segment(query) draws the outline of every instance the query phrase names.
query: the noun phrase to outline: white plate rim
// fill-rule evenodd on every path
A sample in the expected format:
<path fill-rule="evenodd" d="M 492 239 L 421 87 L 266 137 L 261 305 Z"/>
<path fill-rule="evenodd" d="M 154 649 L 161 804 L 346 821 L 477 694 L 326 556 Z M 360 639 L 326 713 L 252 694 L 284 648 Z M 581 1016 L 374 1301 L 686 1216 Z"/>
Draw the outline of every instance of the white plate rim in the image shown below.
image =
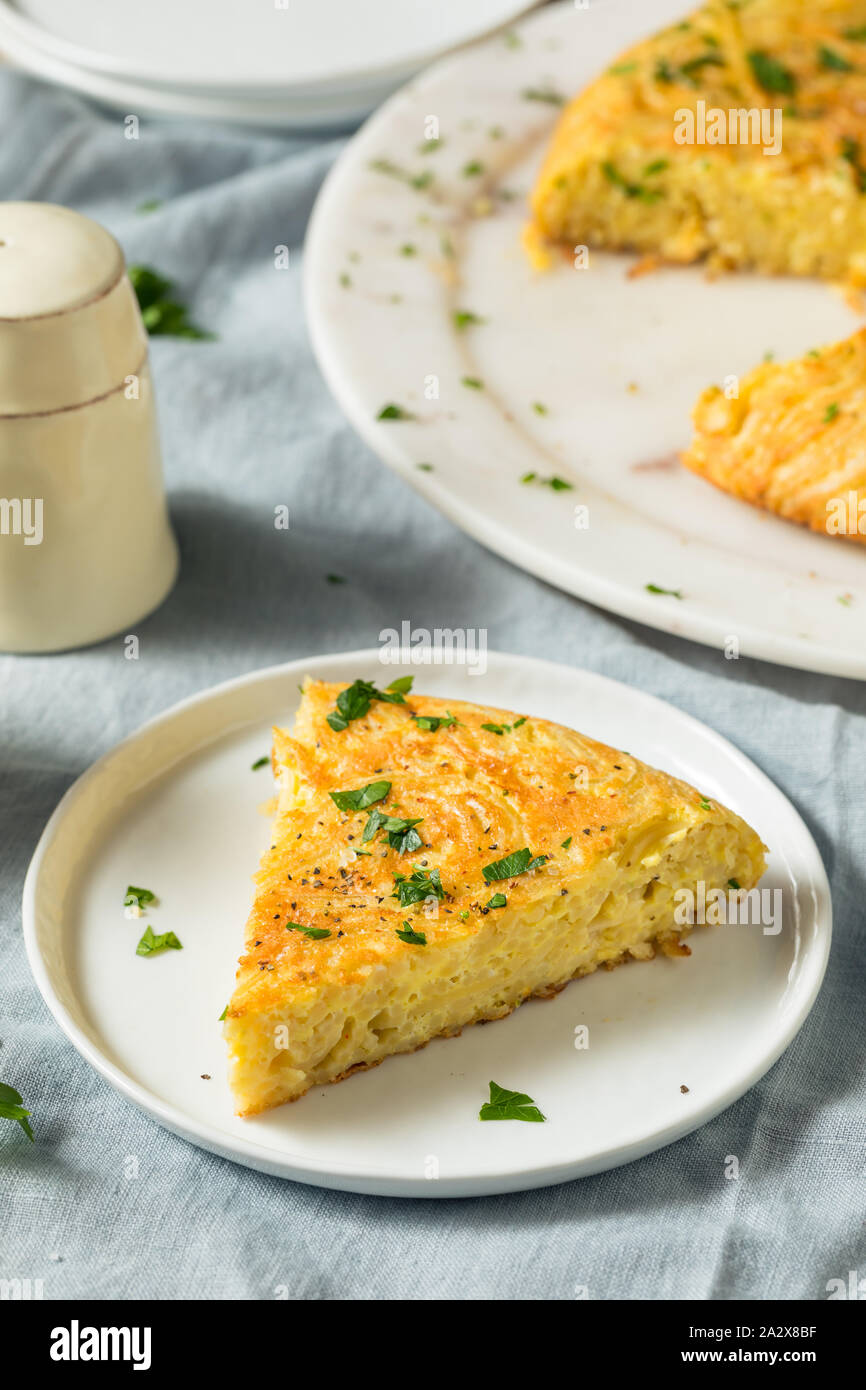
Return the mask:
<path fill-rule="evenodd" d="M 507 29 L 539 4 L 542 0 L 502 0 L 503 16 L 495 25 L 471 24 L 460 38 L 430 47 L 418 46 L 388 64 L 366 68 L 347 68 L 299 81 L 262 82 L 249 75 L 240 75 L 235 81 L 215 84 L 211 79 L 188 72 L 170 78 L 155 78 L 135 62 L 120 60 L 61 37 L 21 12 L 11 0 L 0 0 L 0 32 L 4 25 L 14 37 L 43 54 L 71 67 L 105 77 L 193 95 L 218 90 L 228 97 L 250 96 L 280 92 L 302 99 L 349 86 L 357 89 L 401 82 L 424 66 L 450 52 Z"/>
<path fill-rule="evenodd" d="M 134 82 L 78 66 L 45 51 L 14 31 L 3 30 L 4 21 L 0 12 L 0 48 L 23 71 L 81 94 L 120 111 L 127 111 L 132 104 L 138 114 L 161 118 L 176 116 L 188 119 L 230 123 L 244 126 L 318 130 L 348 125 L 365 117 L 373 106 L 392 89 L 387 86 L 349 93 L 341 103 L 339 93 L 298 94 L 296 101 L 288 97 L 247 96 L 240 92 L 223 95 L 204 90 L 197 92 Z"/>
<path fill-rule="evenodd" d="M 225 1135 L 169 1104 L 132 1078 L 100 1051 L 73 1018 L 57 994 L 37 940 L 39 877 L 57 832 L 91 781 L 99 777 L 112 760 L 159 728 L 200 705 L 261 681 L 296 678 L 310 670 L 339 680 L 344 666 L 363 668 L 380 661 L 378 648 L 308 657 L 270 666 L 227 680 L 177 702 L 123 738 L 82 773 L 62 797 L 41 834 L 25 878 L 22 902 L 22 928 L 29 965 L 40 994 L 59 1027 L 83 1058 L 117 1091 L 173 1132 L 205 1150 L 260 1171 L 313 1185 L 368 1194 L 407 1197 L 462 1197 L 533 1189 L 615 1168 L 667 1146 L 704 1125 L 746 1093 L 766 1073 L 788 1047 L 810 1013 L 825 975 L 832 934 L 832 903 L 826 871 L 815 841 L 795 806 L 758 766 L 713 728 L 658 697 L 602 675 L 540 658 L 488 651 L 488 660 L 506 667 L 527 667 L 550 679 L 564 669 L 599 689 L 622 688 L 651 714 L 653 708 L 675 709 L 678 719 L 720 751 L 733 766 L 785 802 L 809 853 L 817 936 L 800 967 L 799 1002 L 769 1048 L 729 1086 L 679 1122 L 578 1161 L 542 1166 L 518 1173 L 510 1170 L 494 1178 L 461 1174 L 434 1182 L 347 1164 L 295 1156 L 265 1144 Z"/>
<path fill-rule="evenodd" d="M 724 615 L 724 609 L 705 613 L 687 603 L 670 605 L 618 581 L 614 575 L 556 558 L 546 547 L 462 496 L 459 489 L 441 482 L 437 473 L 418 470 L 415 450 L 394 425 L 379 423 L 353 377 L 349 361 L 343 362 L 341 344 L 333 326 L 341 321 L 328 310 L 328 290 L 334 278 L 334 258 L 329 254 L 328 233 L 340 199 L 344 180 L 350 179 L 375 138 L 387 150 L 389 125 L 408 94 L 420 96 L 428 83 L 453 75 L 455 81 L 472 87 L 468 67 L 491 48 L 489 39 L 440 60 L 391 97 L 368 118 L 336 160 L 323 183 L 311 215 L 304 246 L 303 287 L 305 315 L 313 351 L 324 379 L 340 408 L 361 439 L 389 467 L 463 531 L 505 559 L 562 590 L 610 612 L 667 633 L 723 651 L 730 633 L 736 632 L 742 654 L 789 667 L 855 679 L 866 679 L 866 647 L 859 648 L 856 631 L 848 645 L 776 630 L 770 626 Z M 515 29 L 521 35 L 548 29 L 555 33 L 557 24 L 572 8 L 567 0 L 526 16 Z M 544 499 L 552 518 L 557 502 L 556 493 Z M 767 514 L 769 522 L 801 530 Z"/>

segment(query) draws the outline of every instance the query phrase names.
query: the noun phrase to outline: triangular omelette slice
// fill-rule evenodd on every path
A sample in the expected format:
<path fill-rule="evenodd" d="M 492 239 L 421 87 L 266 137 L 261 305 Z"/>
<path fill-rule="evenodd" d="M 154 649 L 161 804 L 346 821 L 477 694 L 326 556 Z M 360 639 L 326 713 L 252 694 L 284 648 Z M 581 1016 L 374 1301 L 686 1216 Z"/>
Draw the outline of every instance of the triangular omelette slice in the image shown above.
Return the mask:
<path fill-rule="evenodd" d="M 673 777 L 544 718 L 411 694 L 406 679 L 389 691 L 360 680 L 348 687 L 308 680 L 292 734 L 275 730 L 273 762 L 280 793 L 270 846 L 263 858 L 235 990 L 224 1023 L 238 1112 L 247 1116 L 302 1096 L 312 1086 L 337 1080 L 479 1021 L 501 1018 L 531 996 L 550 996 L 578 976 L 661 950 L 687 956 L 673 894 L 680 888 L 751 889 L 765 869 L 762 841 L 739 816 Z"/>
<path fill-rule="evenodd" d="M 715 386 L 700 396 L 694 412 L 695 435 L 682 460 L 689 468 L 732 495 L 825 534 L 866 544 L 866 330 L 861 330 L 848 339 L 785 363 L 764 362 L 740 379 L 736 396 Z"/>
<path fill-rule="evenodd" d="M 866 284 L 866 0 L 711 0 L 676 24 L 627 50 L 570 103 L 562 114 L 532 197 L 535 234 L 558 243 L 638 250 L 670 262 L 691 262 L 707 255 L 717 267 L 753 267 L 763 272 L 815 276 Z M 577 13 L 573 21 L 576 32 L 587 18 Z"/>

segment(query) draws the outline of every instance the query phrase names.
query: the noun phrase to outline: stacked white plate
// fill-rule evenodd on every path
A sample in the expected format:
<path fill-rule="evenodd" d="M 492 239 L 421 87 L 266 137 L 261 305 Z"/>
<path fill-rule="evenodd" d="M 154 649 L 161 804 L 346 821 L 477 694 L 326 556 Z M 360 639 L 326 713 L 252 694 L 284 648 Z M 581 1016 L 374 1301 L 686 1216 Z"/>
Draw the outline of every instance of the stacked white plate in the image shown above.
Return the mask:
<path fill-rule="evenodd" d="M 358 121 L 424 65 L 441 54 L 511 23 L 537 0 L 357 0 L 181 0 L 29 0 L 0 0 L 0 52 L 11 62 L 42 77 L 132 113 L 179 115 L 256 125 L 308 128 L 345 125 Z"/>

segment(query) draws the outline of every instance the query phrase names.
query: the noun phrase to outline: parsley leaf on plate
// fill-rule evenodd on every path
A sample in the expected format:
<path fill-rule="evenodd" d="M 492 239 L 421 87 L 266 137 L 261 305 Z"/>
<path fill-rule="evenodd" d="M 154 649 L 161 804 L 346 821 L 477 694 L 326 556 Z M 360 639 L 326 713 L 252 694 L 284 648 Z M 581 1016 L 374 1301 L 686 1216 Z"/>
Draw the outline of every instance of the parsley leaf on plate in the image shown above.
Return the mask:
<path fill-rule="evenodd" d="M 127 888 L 123 904 L 125 907 L 132 906 L 144 909 L 143 908 L 156 901 L 155 894 L 149 890 L 131 885 Z"/>
<path fill-rule="evenodd" d="M 182 949 L 182 944 L 174 932 L 170 931 L 160 934 L 154 934 L 152 927 L 148 926 L 137 945 L 136 952 L 137 956 L 149 956 L 165 949 Z"/>
<path fill-rule="evenodd" d="M 546 1118 L 539 1110 L 530 1096 L 501 1087 L 497 1083 L 489 1081 L 490 1099 L 483 1104 L 479 1112 L 479 1119 L 483 1121 L 506 1120 L 517 1120 L 529 1122 L 544 1122 Z"/>
<path fill-rule="evenodd" d="M 459 309 L 454 311 L 453 318 L 455 326 L 458 331 L 462 331 L 471 326 L 476 326 L 485 323 L 485 319 L 479 316 L 472 311 Z"/>

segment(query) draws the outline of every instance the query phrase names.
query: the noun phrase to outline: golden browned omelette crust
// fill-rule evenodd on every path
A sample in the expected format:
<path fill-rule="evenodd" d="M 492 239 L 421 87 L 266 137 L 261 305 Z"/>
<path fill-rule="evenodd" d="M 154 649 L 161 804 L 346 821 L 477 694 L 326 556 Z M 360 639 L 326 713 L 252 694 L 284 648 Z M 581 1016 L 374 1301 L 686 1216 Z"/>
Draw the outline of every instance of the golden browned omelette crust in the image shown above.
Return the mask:
<path fill-rule="evenodd" d="M 694 410 L 695 437 L 682 458 L 687 467 L 734 496 L 819 532 L 866 544 L 866 329 L 845 340 L 786 363 L 763 363 L 739 381 L 737 396 L 729 399 L 718 386 L 703 392 Z"/>
<path fill-rule="evenodd" d="M 472 704 L 410 695 L 397 704 L 374 697 L 367 712 L 336 731 L 327 721 L 344 686 L 307 681 L 292 736 L 275 729 L 273 764 L 282 791 L 270 847 L 263 856 L 234 993 L 225 1023 L 239 1113 L 251 1114 L 299 1096 L 309 1089 L 483 1019 L 501 1017 L 530 995 L 555 993 L 572 977 L 632 956 L 648 957 L 655 941 L 674 953 L 686 927 L 673 921 L 672 892 L 681 883 L 752 888 L 765 867 L 761 841 L 738 816 L 676 779 L 549 721 Z M 340 809 L 330 794 L 373 787 L 379 798 L 357 809 Z M 526 849 L 510 876 L 486 882 L 483 868 Z M 408 832 L 383 827 L 363 839 L 371 812 L 413 824 Z M 398 931 L 424 936 L 426 944 L 400 938 Z"/>
<path fill-rule="evenodd" d="M 766 273 L 785 273 L 866 282 L 866 0 L 711 0 L 679 22 L 629 49 L 575 98 L 563 112 L 531 199 L 536 235 L 553 241 L 642 251 L 672 262 L 690 262 L 708 255 L 717 267 L 754 267 Z"/>

